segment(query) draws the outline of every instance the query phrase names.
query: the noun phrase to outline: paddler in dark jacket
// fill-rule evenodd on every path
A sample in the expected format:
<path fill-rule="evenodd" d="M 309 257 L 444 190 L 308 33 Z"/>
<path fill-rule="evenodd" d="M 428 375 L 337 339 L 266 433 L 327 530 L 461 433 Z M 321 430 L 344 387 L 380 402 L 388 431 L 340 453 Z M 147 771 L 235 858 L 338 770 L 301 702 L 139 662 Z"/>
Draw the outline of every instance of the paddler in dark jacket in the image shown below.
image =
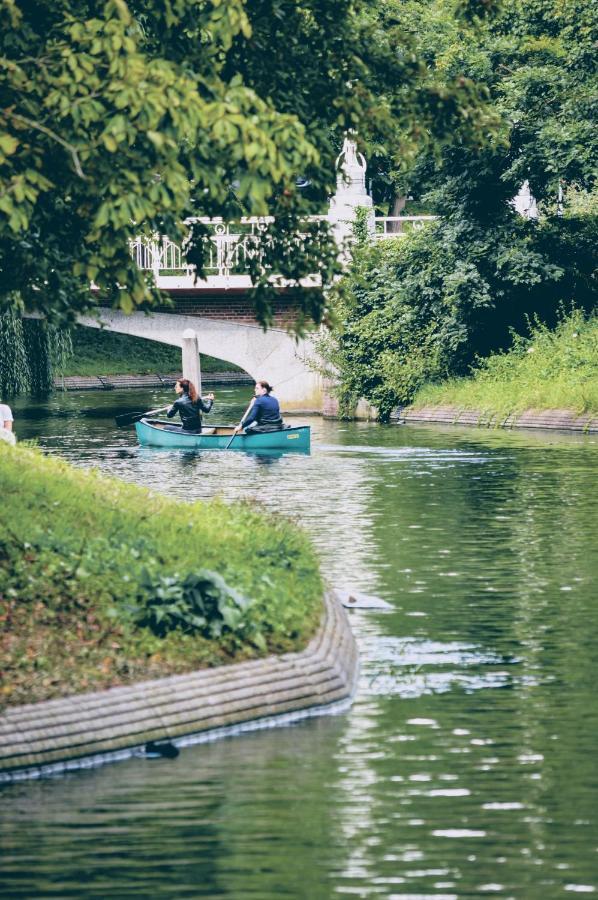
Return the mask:
<path fill-rule="evenodd" d="M 167 417 L 172 418 L 179 413 L 184 431 L 192 433 L 200 433 L 202 428 L 201 412 L 209 412 L 213 406 L 214 394 L 207 394 L 204 399 L 198 395 L 195 385 L 186 378 L 180 378 L 175 385 L 175 390 L 179 397 L 167 411 Z"/>
<path fill-rule="evenodd" d="M 279 404 L 277 399 L 270 395 L 273 389 L 267 381 L 256 381 L 254 392 L 255 399 L 236 430 L 237 432 L 244 429 L 248 432 L 253 431 L 262 432 L 275 431 L 283 428 L 283 421 L 281 417 Z"/>

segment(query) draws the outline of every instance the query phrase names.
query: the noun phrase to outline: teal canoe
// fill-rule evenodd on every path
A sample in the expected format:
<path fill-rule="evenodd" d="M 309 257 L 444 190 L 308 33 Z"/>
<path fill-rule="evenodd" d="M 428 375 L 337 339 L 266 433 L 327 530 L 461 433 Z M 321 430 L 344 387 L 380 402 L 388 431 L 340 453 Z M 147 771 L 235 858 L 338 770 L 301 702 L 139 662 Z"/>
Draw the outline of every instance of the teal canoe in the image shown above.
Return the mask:
<path fill-rule="evenodd" d="M 144 418 L 134 424 L 140 445 L 146 447 L 156 447 L 164 449 L 201 450 L 230 450 L 250 452 L 310 452 L 310 426 L 286 427 L 278 431 L 263 433 L 239 433 L 232 438 L 233 426 L 217 426 L 213 428 L 206 428 L 199 434 L 186 433 L 181 430 L 166 430 L 164 421 Z"/>

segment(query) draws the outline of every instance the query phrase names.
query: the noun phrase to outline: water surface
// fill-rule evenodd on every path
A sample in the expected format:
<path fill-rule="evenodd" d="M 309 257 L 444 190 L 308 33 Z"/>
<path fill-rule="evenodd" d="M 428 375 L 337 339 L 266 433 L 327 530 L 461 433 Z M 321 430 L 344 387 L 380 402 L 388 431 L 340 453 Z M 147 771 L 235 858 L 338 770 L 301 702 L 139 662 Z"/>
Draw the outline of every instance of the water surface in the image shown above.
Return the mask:
<path fill-rule="evenodd" d="M 313 430 L 312 454 L 271 458 L 232 453 L 187 454 L 138 449 L 133 431 L 114 428 L 114 412 L 162 405 L 170 391 L 59 394 L 46 404 L 15 404 L 18 437 L 36 437 L 47 451 L 181 498 L 244 498 L 297 519 L 311 534 L 331 583 L 379 595 L 392 604 L 392 612 L 352 612 L 351 618 L 362 656 L 362 673 L 357 700 L 349 713 L 182 750 L 178 760 L 134 760 L 55 778 L 3 787 L 0 797 L 0 889 L 5 897 L 226 897 L 230 898 L 427 897 L 485 897 L 547 898 L 598 892 L 598 707 L 596 696 L 598 606 L 593 585 L 596 573 L 596 437 L 557 434 L 491 432 L 447 427 L 365 425 L 308 420 Z M 247 405 L 247 389 L 219 390 L 213 420 L 234 421 Z"/>

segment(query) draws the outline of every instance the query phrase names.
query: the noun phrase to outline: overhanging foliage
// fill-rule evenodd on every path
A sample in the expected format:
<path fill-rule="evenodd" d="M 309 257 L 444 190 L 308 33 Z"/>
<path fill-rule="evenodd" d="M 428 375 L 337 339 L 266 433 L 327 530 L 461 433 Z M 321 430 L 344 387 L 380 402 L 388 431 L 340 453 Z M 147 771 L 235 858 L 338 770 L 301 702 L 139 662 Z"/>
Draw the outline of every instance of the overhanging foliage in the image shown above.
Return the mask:
<path fill-rule="evenodd" d="M 285 248 L 300 216 L 320 208 L 333 188 L 333 161 L 340 137 L 347 128 L 358 128 L 365 139 L 382 141 L 393 158 L 430 137 L 447 138 L 459 118 L 475 131 L 481 105 L 469 79 L 457 78 L 440 85 L 429 78 L 410 37 L 393 19 L 381 22 L 378 5 L 344 0 L 179 0 L 142 2 L 74 0 L 0 0 L 0 305 L 8 306 L 18 290 L 25 309 L 42 312 L 53 320 L 70 321 L 99 302 L 130 311 L 158 300 L 150 280 L 135 268 L 129 256 L 128 240 L 140 233 L 165 233 L 177 242 L 190 237 L 189 259 L 202 269 L 205 233 L 200 225 L 187 230 L 182 221 L 189 216 L 276 215 L 264 265 L 281 266 L 291 280 L 317 270 L 325 287 L 337 270 L 336 250 L 329 235 L 321 234 L 289 256 Z M 258 317 L 267 324 L 273 292 L 262 272 L 255 272 Z M 304 318 L 320 321 L 325 314 L 323 289 L 305 303 Z M 311 196 L 303 196 L 294 183 L 300 173 L 311 179 Z M 89 291 L 91 281 L 99 288 L 95 297 Z"/>

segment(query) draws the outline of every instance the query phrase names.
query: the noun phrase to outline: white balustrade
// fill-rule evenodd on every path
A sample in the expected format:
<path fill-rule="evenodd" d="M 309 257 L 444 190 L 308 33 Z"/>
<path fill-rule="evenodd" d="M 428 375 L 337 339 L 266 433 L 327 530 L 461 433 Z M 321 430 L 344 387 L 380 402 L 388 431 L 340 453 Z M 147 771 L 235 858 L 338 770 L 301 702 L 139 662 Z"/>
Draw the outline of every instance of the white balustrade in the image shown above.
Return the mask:
<path fill-rule="evenodd" d="M 205 267 L 206 277 L 229 278 L 233 275 L 246 275 L 250 268 L 250 261 L 260 260 L 262 255 L 261 242 L 268 225 L 275 220 L 271 217 L 258 218 L 242 218 L 233 224 L 218 218 L 202 218 L 186 220 L 188 225 L 199 222 L 209 230 Z M 130 242 L 131 255 L 140 269 L 153 272 L 156 278 L 165 276 L 194 277 L 195 267 L 186 263 L 184 247 L 173 242 L 168 237 L 155 235 L 151 237 L 141 236 Z M 375 240 L 404 237 L 411 231 L 423 227 L 428 222 L 435 220 L 436 216 L 399 216 L 395 217 L 374 217 L 375 228 L 371 236 Z M 313 216 L 310 221 L 330 221 L 329 216 Z"/>

